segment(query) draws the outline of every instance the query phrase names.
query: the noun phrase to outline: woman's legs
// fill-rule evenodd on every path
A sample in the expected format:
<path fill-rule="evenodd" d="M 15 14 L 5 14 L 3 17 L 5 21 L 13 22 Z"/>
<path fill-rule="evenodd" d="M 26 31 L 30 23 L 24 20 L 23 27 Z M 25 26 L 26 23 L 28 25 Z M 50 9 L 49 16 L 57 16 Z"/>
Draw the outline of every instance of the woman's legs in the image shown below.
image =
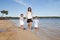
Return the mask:
<path fill-rule="evenodd" d="M 30 30 L 30 23 L 28 23 L 28 27 Z"/>
<path fill-rule="evenodd" d="M 30 29 L 32 28 L 32 22 L 28 23 L 29 30 Z"/>
<path fill-rule="evenodd" d="M 30 30 L 32 27 L 32 22 L 30 22 Z"/>

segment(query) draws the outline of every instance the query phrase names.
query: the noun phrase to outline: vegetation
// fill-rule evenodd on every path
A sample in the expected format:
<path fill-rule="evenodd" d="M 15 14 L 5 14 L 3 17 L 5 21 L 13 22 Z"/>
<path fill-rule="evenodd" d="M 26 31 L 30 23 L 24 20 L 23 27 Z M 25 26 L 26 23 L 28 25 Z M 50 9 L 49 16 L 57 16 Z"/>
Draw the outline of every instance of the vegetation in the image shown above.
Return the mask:
<path fill-rule="evenodd" d="M 3 17 L 4 14 L 8 15 L 8 11 L 4 10 L 2 10 L 1 13 L 2 13 L 1 17 Z"/>

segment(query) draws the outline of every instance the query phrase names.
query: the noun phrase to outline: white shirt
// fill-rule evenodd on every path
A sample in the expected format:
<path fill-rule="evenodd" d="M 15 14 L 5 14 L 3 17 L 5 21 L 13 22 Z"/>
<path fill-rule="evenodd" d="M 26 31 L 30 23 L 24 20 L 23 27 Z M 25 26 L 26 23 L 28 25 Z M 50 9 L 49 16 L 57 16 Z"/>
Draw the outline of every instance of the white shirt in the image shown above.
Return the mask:
<path fill-rule="evenodd" d="M 29 11 L 27 16 L 29 20 L 30 18 L 31 20 L 32 16 L 31 11 L 30 13 Z"/>

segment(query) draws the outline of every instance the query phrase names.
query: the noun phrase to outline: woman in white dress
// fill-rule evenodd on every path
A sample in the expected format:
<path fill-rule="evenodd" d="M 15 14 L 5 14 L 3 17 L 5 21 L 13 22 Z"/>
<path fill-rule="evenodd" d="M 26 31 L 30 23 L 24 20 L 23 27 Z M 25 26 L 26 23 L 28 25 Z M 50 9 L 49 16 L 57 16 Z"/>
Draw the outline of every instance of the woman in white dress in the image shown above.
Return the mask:
<path fill-rule="evenodd" d="M 20 16 L 20 28 L 23 29 L 24 29 L 24 18 L 22 13 Z"/>
<path fill-rule="evenodd" d="M 32 22 L 33 17 L 32 16 L 32 12 L 31 7 L 28 7 L 28 11 L 26 17 L 27 15 L 27 20 L 29 30 L 30 29 L 32 28 L 32 24 L 33 20 Z"/>

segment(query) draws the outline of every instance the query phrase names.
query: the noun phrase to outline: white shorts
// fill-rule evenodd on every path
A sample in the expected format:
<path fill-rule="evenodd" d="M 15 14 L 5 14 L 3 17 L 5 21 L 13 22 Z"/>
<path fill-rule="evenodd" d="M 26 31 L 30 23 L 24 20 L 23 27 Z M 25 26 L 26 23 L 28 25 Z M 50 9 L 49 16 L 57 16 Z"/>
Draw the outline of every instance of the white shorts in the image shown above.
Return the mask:
<path fill-rule="evenodd" d="M 24 21 L 22 20 L 20 20 L 20 25 L 24 25 Z"/>

